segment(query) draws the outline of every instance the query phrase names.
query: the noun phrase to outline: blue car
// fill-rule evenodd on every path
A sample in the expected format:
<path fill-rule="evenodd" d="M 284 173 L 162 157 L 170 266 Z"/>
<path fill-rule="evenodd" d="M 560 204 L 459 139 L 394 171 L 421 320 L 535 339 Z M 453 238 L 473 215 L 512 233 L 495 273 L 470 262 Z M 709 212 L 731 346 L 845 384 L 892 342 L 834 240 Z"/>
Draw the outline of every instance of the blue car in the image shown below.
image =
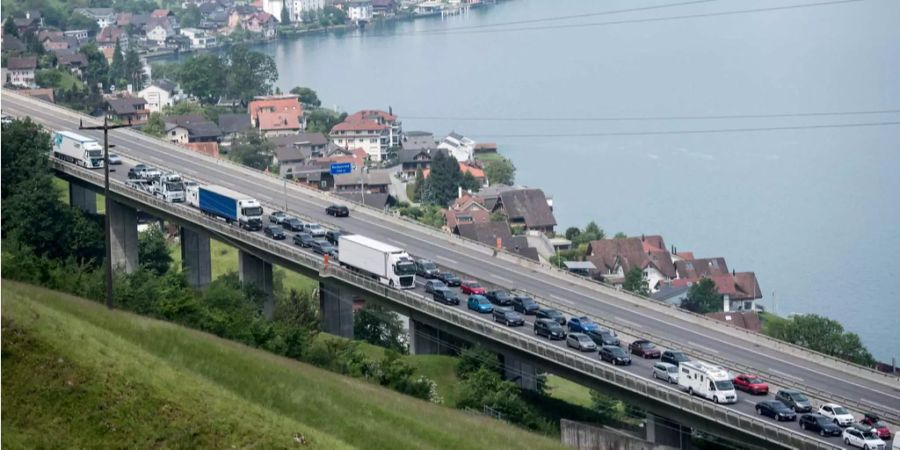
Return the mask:
<path fill-rule="evenodd" d="M 491 313 L 493 310 L 493 306 L 489 300 L 485 296 L 479 295 L 472 295 L 468 297 L 467 304 L 468 309 L 476 311 L 480 313 Z"/>
<path fill-rule="evenodd" d="M 574 317 L 569 320 L 568 325 L 570 332 L 579 332 L 583 333 L 591 331 L 599 331 L 600 329 L 599 325 L 595 323 L 589 318 L 585 316 L 580 317 Z"/>

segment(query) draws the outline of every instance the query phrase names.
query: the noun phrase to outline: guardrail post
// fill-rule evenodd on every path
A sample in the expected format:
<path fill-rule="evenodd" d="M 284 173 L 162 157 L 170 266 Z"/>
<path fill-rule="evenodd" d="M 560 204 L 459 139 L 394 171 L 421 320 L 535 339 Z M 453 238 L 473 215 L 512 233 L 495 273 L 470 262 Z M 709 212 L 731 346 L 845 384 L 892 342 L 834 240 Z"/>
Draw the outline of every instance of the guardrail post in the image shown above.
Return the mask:
<path fill-rule="evenodd" d="M 273 284 L 273 268 L 271 264 L 249 253 L 243 251 L 239 251 L 239 275 L 242 283 L 251 284 L 264 293 L 265 299 L 263 307 L 263 313 L 266 318 L 271 320 L 274 312 Z"/>

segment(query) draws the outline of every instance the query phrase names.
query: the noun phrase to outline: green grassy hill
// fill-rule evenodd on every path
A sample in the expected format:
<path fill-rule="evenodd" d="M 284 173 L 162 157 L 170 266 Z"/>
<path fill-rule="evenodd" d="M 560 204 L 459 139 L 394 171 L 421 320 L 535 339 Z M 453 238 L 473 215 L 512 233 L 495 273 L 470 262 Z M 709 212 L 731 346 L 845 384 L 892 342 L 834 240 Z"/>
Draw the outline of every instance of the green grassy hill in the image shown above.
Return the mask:
<path fill-rule="evenodd" d="M 47 290 L 4 280 L 2 284 L 3 309 L 2 362 L 2 420 L 3 448 L 177 447 L 182 448 L 300 448 L 300 436 L 309 448 L 560 448 L 560 443 L 480 416 L 474 416 L 398 394 L 389 390 L 174 325 L 118 311 L 111 312 L 95 303 Z"/>

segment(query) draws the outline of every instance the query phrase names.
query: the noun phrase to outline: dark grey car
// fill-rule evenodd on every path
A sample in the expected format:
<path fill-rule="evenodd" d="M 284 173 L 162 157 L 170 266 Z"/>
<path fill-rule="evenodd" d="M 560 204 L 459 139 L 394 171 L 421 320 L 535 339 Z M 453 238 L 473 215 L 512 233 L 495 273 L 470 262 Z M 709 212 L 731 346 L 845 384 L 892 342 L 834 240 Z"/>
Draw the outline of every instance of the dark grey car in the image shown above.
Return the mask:
<path fill-rule="evenodd" d="M 294 244 L 299 245 L 303 247 L 311 247 L 315 240 L 310 234 L 306 233 L 298 233 L 294 235 L 293 240 Z"/>
<path fill-rule="evenodd" d="M 812 405 L 808 398 L 804 394 L 799 391 L 790 389 L 781 389 L 776 394 L 775 399 L 794 409 L 797 413 L 812 412 Z"/>
<path fill-rule="evenodd" d="M 435 289 L 432 295 L 434 300 L 444 304 L 453 305 L 458 305 L 460 301 L 455 291 L 453 291 L 446 288 L 441 289 Z"/>
<path fill-rule="evenodd" d="M 508 326 L 523 326 L 525 322 L 523 316 L 516 312 L 510 308 L 494 308 L 492 312 L 494 321 L 506 324 Z"/>
<path fill-rule="evenodd" d="M 540 307 L 536 301 L 530 297 L 526 296 L 514 296 L 512 301 L 513 306 L 516 311 L 528 315 L 536 315 Z"/>

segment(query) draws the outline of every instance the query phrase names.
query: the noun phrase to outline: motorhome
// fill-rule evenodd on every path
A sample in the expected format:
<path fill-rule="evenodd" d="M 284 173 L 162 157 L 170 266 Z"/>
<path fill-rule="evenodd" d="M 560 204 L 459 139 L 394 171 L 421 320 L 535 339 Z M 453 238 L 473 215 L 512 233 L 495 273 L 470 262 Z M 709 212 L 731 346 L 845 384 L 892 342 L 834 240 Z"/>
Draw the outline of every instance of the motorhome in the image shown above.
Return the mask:
<path fill-rule="evenodd" d="M 679 373 L 677 378 L 679 386 L 692 395 L 697 395 L 712 400 L 716 403 L 737 403 L 737 395 L 729 373 L 721 367 L 698 361 L 686 361 L 679 364 Z"/>

